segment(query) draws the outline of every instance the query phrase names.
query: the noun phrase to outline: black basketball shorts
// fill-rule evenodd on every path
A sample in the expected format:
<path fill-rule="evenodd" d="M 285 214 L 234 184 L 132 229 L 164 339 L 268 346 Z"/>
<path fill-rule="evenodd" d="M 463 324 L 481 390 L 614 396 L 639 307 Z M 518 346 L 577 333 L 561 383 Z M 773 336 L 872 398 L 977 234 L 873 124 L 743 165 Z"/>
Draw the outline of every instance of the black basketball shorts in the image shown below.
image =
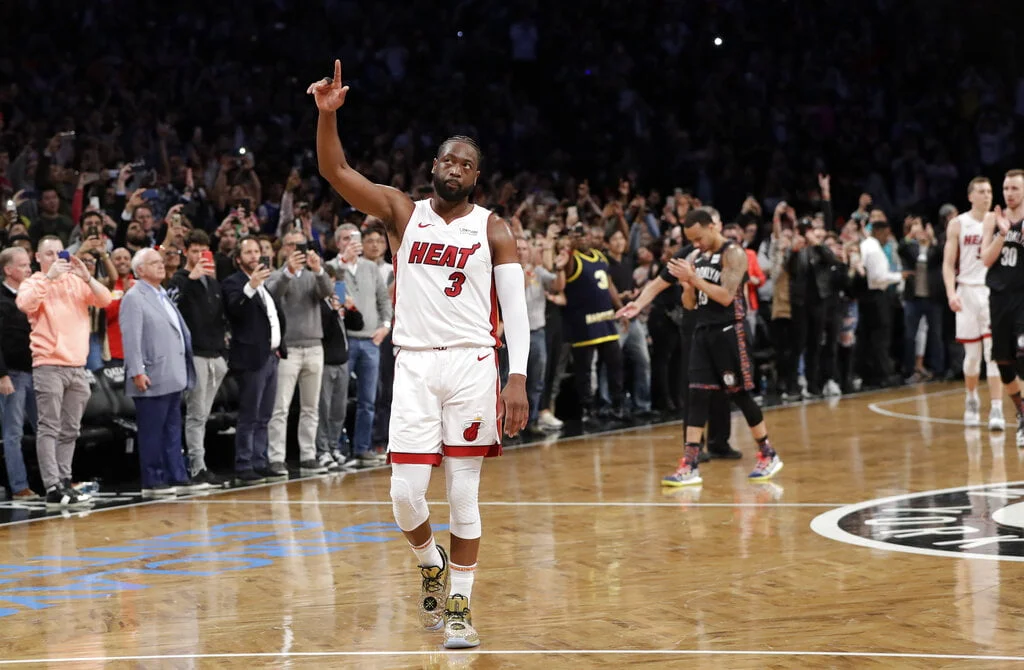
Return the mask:
<path fill-rule="evenodd" d="M 754 390 L 753 371 L 745 328 L 742 320 L 729 324 L 699 324 L 692 339 L 689 363 L 689 385 L 690 389 L 724 390 L 730 393 Z"/>

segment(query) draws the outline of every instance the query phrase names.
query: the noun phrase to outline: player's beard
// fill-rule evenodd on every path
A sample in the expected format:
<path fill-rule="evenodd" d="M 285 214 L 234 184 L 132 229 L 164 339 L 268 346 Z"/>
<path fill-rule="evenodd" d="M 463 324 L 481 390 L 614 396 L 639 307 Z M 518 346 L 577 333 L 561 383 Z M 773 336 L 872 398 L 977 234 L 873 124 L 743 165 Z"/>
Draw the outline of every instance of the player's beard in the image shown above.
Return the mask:
<path fill-rule="evenodd" d="M 435 173 L 432 178 L 434 191 L 443 200 L 454 203 L 468 199 L 474 188 L 474 184 L 467 187 L 460 186 L 454 190 L 446 181 Z"/>

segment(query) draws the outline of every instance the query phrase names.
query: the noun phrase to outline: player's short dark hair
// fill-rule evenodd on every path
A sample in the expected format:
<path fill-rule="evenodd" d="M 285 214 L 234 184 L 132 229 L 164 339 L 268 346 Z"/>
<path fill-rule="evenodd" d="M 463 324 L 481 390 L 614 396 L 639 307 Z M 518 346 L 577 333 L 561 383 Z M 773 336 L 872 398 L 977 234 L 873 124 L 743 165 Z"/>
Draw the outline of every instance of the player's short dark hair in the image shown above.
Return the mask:
<path fill-rule="evenodd" d="M 208 234 L 204 230 L 198 229 L 193 229 L 185 236 L 185 248 L 188 249 L 193 245 L 210 246 L 210 239 Z"/>
<path fill-rule="evenodd" d="M 695 225 L 699 225 L 703 227 L 709 226 L 713 223 L 713 219 L 711 213 L 703 209 L 695 209 L 688 212 L 683 222 L 683 228 L 686 229 L 690 228 Z"/>
<path fill-rule="evenodd" d="M 453 135 L 442 142 L 439 146 L 437 154 L 438 158 L 443 155 L 445 147 L 452 143 L 463 143 L 468 145 L 477 153 L 477 168 L 479 171 L 483 158 L 482 151 L 476 141 L 471 137 L 463 135 Z"/>

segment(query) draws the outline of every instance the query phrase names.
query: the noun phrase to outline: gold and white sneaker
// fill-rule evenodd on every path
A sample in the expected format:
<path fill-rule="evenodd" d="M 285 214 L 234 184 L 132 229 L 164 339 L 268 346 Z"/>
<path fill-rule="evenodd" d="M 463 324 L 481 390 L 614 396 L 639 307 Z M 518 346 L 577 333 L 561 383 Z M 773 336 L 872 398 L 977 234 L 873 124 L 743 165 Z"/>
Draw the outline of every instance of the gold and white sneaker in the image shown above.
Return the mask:
<path fill-rule="evenodd" d="M 444 624 L 444 603 L 448 600 L 449 578 L 450 572 L 447 554 L 442 547 L 438 546 L 442 561 L 442 566 L 420 566 L 420 571 L 422 576 L 419 613 L 420 622 L 428 630 L 440 630 Z"/>
<path fill-rule="evenodd" d="M 443 646 L 448 649 L 464 649 L 479 646 L 480 642 L 479 636 L 472 624 L 472 619 L 468 599 L 460 594 L 451 594 L 447 600 L 444 613 L 444 639 Z"/>

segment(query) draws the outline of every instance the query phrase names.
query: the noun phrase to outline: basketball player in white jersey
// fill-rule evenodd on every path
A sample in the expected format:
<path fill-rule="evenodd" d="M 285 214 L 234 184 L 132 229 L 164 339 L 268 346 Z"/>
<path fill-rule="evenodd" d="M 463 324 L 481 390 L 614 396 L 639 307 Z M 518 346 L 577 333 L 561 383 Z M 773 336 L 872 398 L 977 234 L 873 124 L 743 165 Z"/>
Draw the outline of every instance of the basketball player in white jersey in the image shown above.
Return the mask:
<path fill-rule="evenodd" d="M 391 493 L 395 518 L 419 560 L 421 576 L 420 621 L 427 629 L 443 631 L 445 648 L 475 647 L 481 642 L 471 620 L 470 601 L 481 533 L 478 494 L 482 459 L 501 454 L 502 421 L 506 435 L 513 436 L 525 427 L 528 414 L 526 374 L 530 338 L 525 295 L 525 279 L 512 232 L 504 219 L 468 201 L 479 177 L 480 151 L 473 139 L 457 136 L 443 142 L 432 165 L 434 195 L 417 203 L 395 188 L 371 183 L 347 163 L 337 131 L 336 111 L 343 105 L 349 88 L 342 85 L 340 61 L 336 61 L 333 80 L 327 78 L 308 87 L 318 106 L 317 150 L 320 173 L 351 206 L 384 222 L 396 262 L 394 345 L 397 349 L 388 454 L 392 466 Z M 444 464 L 450 513 L 451 560 L 433 538 L 426 497 L 432 467 Z M 509 357 L 509 381 L 499 396 L 497 354 L 498 302 L 502 310 Z"/>
<path fill-rule="evenodd" d="M 964 345 L 963 369 L 966 391 L 964 422 L 967 427 L 981 426 L 980 401 L 977 393 L 982 357 L 986 360 L 986 370 L 991 402 L 988 425 L 990 430 L 1005 430 L 1005 422 L 1002 409 L 1003 388 L 997 365 L 992 356 L 992 343 L 990 326 L 989 289 L 986 285 L 987 268 L 981 257 L 984 220 L 992 205 L 993 195 L 990 181 L 984 177 L 976 177 L 968 184 L 968 199 L 972 205 L 970 210 L 952 219 L 947 226 L 943 265 L 943 275 L 948 303 L 956 317 L 956 340 Z"/>

